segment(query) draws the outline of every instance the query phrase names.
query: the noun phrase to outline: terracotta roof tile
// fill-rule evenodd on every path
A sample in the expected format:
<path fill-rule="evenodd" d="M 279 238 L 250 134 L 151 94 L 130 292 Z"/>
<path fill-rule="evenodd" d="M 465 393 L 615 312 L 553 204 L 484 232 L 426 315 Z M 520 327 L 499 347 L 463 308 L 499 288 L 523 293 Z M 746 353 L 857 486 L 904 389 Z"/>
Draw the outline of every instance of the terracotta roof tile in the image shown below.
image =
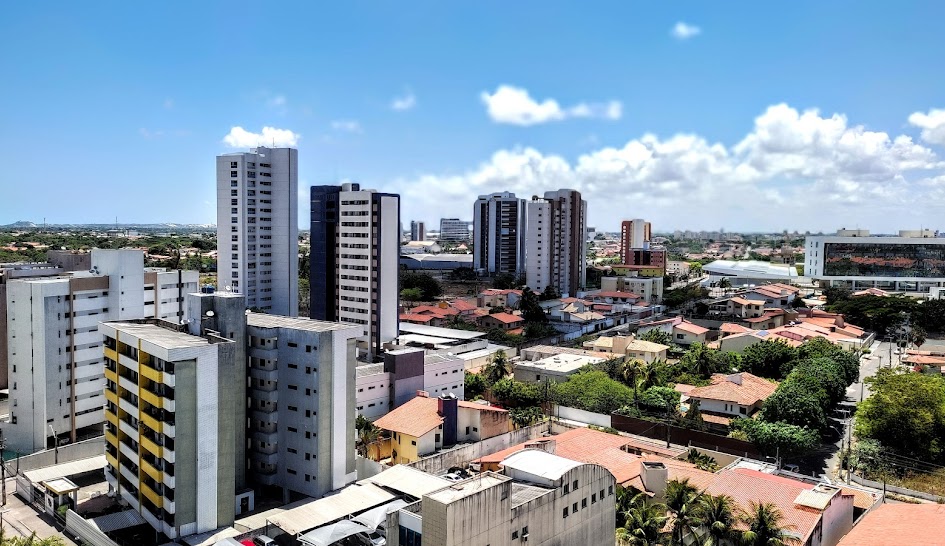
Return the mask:
<path fill-rule="evenodd" d="M 839 542 L 839 546 L 942 546 L 945 542 L 945 505 L 933 504 L 883 504 L 870 512 Z"/>
<path fill-rule="evenodd" d="M 417 396 L 389 413 L 376 420 L 373 424 L 382 429 L 400 433 L 415 437 L 419 437 L 437 427 L 444 421 L 438 412 L 438 399 L 425 396 Z M 508 413 L 505 409 L 464 401 L 458 401 L 458 407 L 482 411 L 503 412 Z"/>
<path fill-rule="evenodd" d="M 523 321 L 522 317 L 508 313 L 501 312 L 487 315 L 503 323 L 508 324 L 513 324 L 518 323 Z"/>
<path fill-rule="evenodd" d="M 684 321 L 677 324 L 673 327 L 696 335 L 706 334 L 709 330 L 690 322 Z"/>
<path fill-rule="evenodd" d="M 698 387 L 689 391 L 688 396 L 694 398 L 732 402 L 742 405 L 750 406 L 766 399 L 773 394 L 778 384 L 745 372 L 733 375 L 741 376 L 741 385 L 729 380 L 730 375 L 716 374 L 711 378 L 712 384 L 704 387 Z"/>

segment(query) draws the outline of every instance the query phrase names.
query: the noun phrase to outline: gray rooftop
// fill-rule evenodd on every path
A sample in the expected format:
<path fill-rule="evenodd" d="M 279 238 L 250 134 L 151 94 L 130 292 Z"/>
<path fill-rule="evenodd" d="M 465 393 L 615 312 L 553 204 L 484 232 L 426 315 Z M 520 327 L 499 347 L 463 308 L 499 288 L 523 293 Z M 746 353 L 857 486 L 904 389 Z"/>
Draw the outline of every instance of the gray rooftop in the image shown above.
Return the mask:
<path fill-rule="evenodd" d="M 428 494 L 427 497 L 444 504 L 449 504 L 469 496 L 474 495 L 480 492 L 499 485 L 512 479 L 506 476 L 492 472 L 486 472 L 476 477 L 470 478 L 439 490 Z"/>
<path fill-rule="evenodd" d="M 512 487 L 511 502 L 513 508 L 526 503 L 548 493 L 553 491 L 552 489 L 535 486 L 513 481 Z"/>
<path fill-rule="evenodd" d="M 476 339 L 487 334 L 484 332 L 454 329 L 400 322 L 400 333 L 404 332 L 450 339 L 457 340 L 465 340 Z"/>
<path fill-rule="evenodd" d="M 378 363 L 376 364 L 371 364 L 361 365 L 356 367 L 356 377 L 358 378 L 367 376 L 372 375 L 380 374 L 384 372 L 384 363 Z"/>
<path fill-rule="evenodd" d="M 260 313 L 247 313 L 247 324 L 254 327 L 273 328 L 286 328 L 300 330 L 305 330 L 315 332 L 322 332 L 348 330 L 356 330 L 360 333 L 361 327 L 356 325 L 334 322 L 323 321 L 306 318 L 296 317 L 290 317 Z"/>
<path fill-rule="evenodd" d="M 154 344 L 165 349 L 171 349 L 206 346 L 210 344 L 207 338 L 192 335 L 153 324 L 121 322 L 109 322 L 104 323 L 119 332 L 126 333 Z"/>

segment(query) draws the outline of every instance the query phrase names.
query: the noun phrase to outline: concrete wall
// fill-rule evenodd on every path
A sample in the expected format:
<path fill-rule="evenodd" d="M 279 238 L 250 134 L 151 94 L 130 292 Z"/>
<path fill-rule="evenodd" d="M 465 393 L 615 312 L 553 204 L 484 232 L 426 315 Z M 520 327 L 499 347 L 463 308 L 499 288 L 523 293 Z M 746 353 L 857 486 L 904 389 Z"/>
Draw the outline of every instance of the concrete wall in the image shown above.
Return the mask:
<path fill-rule="evenodd" d="M 106 442 L 104 436 L 100 436 L 60 447 L 58 451 L 58 460 L 60 464 L 102 455 L 105 451 Z M 7 470 L 9 474 L 13 474 L 18 468 L 20 473 L 55 464 L 56 458 L 55 450 L 49 449 L 6 461 Z"/>
<path fill-rule="evenodd" d="M 426 457 L 409 465 L 413 467 L 434 474 L 442 473 L 453 467 L 465 467 L 471 461 L 488 454 L 538 438 L 545 434 L 568 430 L 572 427 L 561 427 L 557 429 L 549 422 L 545 422 L 512 431 L 505 434 L 486 439 L 478 443 L 460 445 L 455 448 Z"/>
<path fill-rule="evenodd" d="M 70 537 L 78 537 L 83 544 L 88 544 L 94 546 L 119 546 L 97 527 L 77 514 L 77 513 L 69 509 L 66 514 L 66 522 L 65 527 Z"/>
<path fill-rule="evenodd" d="M 612 420 L 610 415 L 599 414 L 575 408 L 554 405 L 554 415 L 559 418 L 584 423 L 591 424 L 603 427 L 611 427 Z"/>

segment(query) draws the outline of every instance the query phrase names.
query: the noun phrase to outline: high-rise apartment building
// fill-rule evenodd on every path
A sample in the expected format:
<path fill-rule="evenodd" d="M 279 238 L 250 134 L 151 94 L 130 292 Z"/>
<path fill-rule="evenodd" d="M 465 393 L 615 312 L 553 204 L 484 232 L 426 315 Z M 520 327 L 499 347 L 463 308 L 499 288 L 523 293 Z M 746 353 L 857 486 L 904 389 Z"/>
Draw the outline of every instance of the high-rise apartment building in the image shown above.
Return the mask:
<path fill-rule="evenodd" d="M 629 264 L 628 260 L 632 249 L 641 249 L 648 248 L 651 237 L 651 223 L 641 219 L 634 219 L 632 220 L 626 220 L 621 223 L 620 256 L 620 264 Z"/>
<path fill-rule="evenodd" d="M 311 317 L 318 320 L 343 322 L 360 325 L 364 331 L 359 346 L 366 354 L 365 360 L 371 361 L 382 352 L 383 343 L 393 340 L 398 334 L 398 281 L 400 238 L 399 195 L 360 189 L 359 183 L 347 183 L 340 186 L 316 186 L 311 188 Z"/>
<path fill-rule="evenodd" d="M 466 242 L 470 240 L 469 222 L 455 218 L 442 218 L 440 222 L 440 231 L 438 240 L 441 242 L 456 243 Z"/>
<path fill-rule="evenodd" d="M 61 441 L 73 441 L 100 434 L 105 421 L 103 410 L 105 381 L 99 321 L 150 318 L 166 319 L 178 323 L 184 318 L 183 296 L 198 289 L 198 272 L 143 268 L 143 252 L 136 250 L 95 250 L 91 254 L 90 269 L 43 277 L 31 276 L 12 277 L 5 285 L 6 364 L 10 391 L 10 418 L 3 426 L 6 449 L 23 453 L 30 453 L 50 447 L 54 435 Z"/>
<path fill-rule="evenodd" d="M 515 275 L 525 271 L 525 200 L 517 198 L 513 193 L 504 192 L 480 196 L 474 204 L 473 219 L 473 231 L 474 269 L 492 274 L 506 273 Z"/>
<path fill-rule="evenodd" d="M 526 284 L 533 291 L 540 292 L 550 285 L 562 294 L 574 295 L 586 285 L 586 246 L 587 202 L 582 200 L 580 192 L 567 189 L 545 192 L 544 197 L 535 197 L 527 203 L 525 246 L 526 250 Z"/>
<path fill-rule="evenodd" d="M 195 336 L 184 332 L 185 326 L 149 319 L 137 321 L 101 323 L 100 331 L 104 336 L 106 419 L 106 478 L 112 491 L 142 515 L 151 526 L 171 539 L 212 530 L 232 524 L 236 513 L 236 466 L 244 464 L 234 454 L 236 430 L 246 425 L 234 409 L 243 405 L 229 393 L 234 383 L 245 380 L 244 363 L 235 359 L 237 343 L 217 335 Z"/>
<path fill-rule="evenodd" d="M 248 307 L 275 314 L 298 316 L 298 153 L 296 149 L 258 147 L 247 153 L 224 154 L 216 158 L 217 186 L 218 289 L 234 291 L 245 295 Z"/>
<path fill-rule="evenodd" d="M 425 222 L 421 221 L 411 221 L 411 232 L 410 241 L 426 241 L 426 233 Z"/>

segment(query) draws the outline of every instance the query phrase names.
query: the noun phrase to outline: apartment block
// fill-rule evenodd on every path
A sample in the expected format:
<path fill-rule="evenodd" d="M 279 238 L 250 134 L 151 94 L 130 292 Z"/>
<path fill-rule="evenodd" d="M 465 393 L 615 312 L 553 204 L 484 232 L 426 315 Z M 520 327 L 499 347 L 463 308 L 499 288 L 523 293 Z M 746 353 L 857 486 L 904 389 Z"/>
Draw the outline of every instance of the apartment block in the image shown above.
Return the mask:
<path fill-rule="evenodd" d="M 231 385 L 242 378 L 243 365 L 235 359 L 236 343 L 216 335 L 194 336 L 184 332 L 186 327 L 152 319 L 135 321 L 101 323 L 100 330 L 104 337 L 106 416 L 106 477 L 111 491 L 143 516 L 151 526 L 171 539 L 212 530 L 232 524 L 236 513 L 236 467 L 239 463 L 234 454 L 234 436 L 237 428 L 244 426 L 236 413 L 225 411 Z"/>
<path fill-rule="evenodd" d="M 411 221 L 411 232 L 410 241 L 426 241 L 426 233 L 425 222 L 421 221 Z"/>
<path fill-rule="evenodd" d="M 516 275 L 525 270 L 525 200 L 517 198 L 513 193 L 503 192 L 479 196 L 474 205 L 473 215 L 474 269 L 490 274 L 505 273 Z"/>
<path fill-rule="evenodd" d="M 184 317 L 183 296 L 198 289 L 198 273 L 194 271 L 170 271 L 143 267 L 143 252 L 135 250 L 94 250 L 91 254 L 89 269 L 46 276 L 30 275 L 13 275 L 4 284 L 6 366 L 10 391 L 10 418 L 2 426 L 7 449 L 26 454 L 51 447 L 54 435 L 62 442 L 73 441 L 100 434 L 105 421 L 103 410 L 105 381 L 101 337 L 97 325 L 103 321 L 148 318 L 166 319 L 179 323 Z"/>
<path fill-rule="evenodd" d="M 651 223 L 641 219 L 635 219 L 631 220 L 626 220 L 621 223 L 620 254 L 620 259 L 622 264 L 629 264 L 630 255 L 631 249 L 641 249 L 648 248 L 651 238 Z"/>
<path fill-rule="evenodd" d="M 398 195 L 361 189 L 357 183 L 347 183 L 340 186 L 316 186 L 311 188 L 311 317 L 318 320 L 343 322 L 358 325 L 363 329 L 359 347 L 364 353 L 364 360 L 371 361 L 382 352 L 383 344 L 396 338 L 398 331 L 398 314 L 399 292 L 398 279 L 400 236 L 400 200 Z"/>
<path fill-rule="evenodd" d="M 356 409 L 358 413 L 373 421 L 413 398 L 421 391 L 426 392 L 433 396 L 444 394 L 452 394 L 460 400 L 464 400 L 464 360 L 454 355 L 428 354 L 421 347 L 387 351 L 384 355 L 384 363 L 362 365 L 358 366 L 356 382 Z"/>
<path fill-rule="evenodd" d="M 440 225 L 439 241 L 444 242 L 455 243 L 468 242 L 470 239 L 469 222 L 455 218 L 441 218 Z"/>
<path fill-rule="evenodd" d="M 586 257 L 587 202 L 582 200 L 580 192 L 567 189 L 545 192 L 544 197 L 535 197 L 527 203 L 525 246 L 526 250 L 526 285 L 534 291 L 541 292 L 550 284 L 562 294 L 574 295 L 586 285 Z"/>
<path fill-rule="evenodd" d="M 245 295 L 248 307 L 279 315 L 298 316 L 298 153 L 296 149 L 258 147 L 249 152 L 220 155 L 216 159 L 217 196 L 218 290 L 229 290 Z"/>
<path fill-rule="evenodd" d="M 541 545 L 591 545 L 608 544 L 614 541 L 615 495 L 615 479 L 608 469 L 598 465 L 575 462 L 537 449 L 525 449 L 502 460 L 502 472 L 484 472 L 480 475 L 423 495 L 422 500 L 402 508 L 388 517 L 387 545 L 396 546 L 418 545 L 457 546 L 470 544 L 515 545 L 525 542 Z"/>

